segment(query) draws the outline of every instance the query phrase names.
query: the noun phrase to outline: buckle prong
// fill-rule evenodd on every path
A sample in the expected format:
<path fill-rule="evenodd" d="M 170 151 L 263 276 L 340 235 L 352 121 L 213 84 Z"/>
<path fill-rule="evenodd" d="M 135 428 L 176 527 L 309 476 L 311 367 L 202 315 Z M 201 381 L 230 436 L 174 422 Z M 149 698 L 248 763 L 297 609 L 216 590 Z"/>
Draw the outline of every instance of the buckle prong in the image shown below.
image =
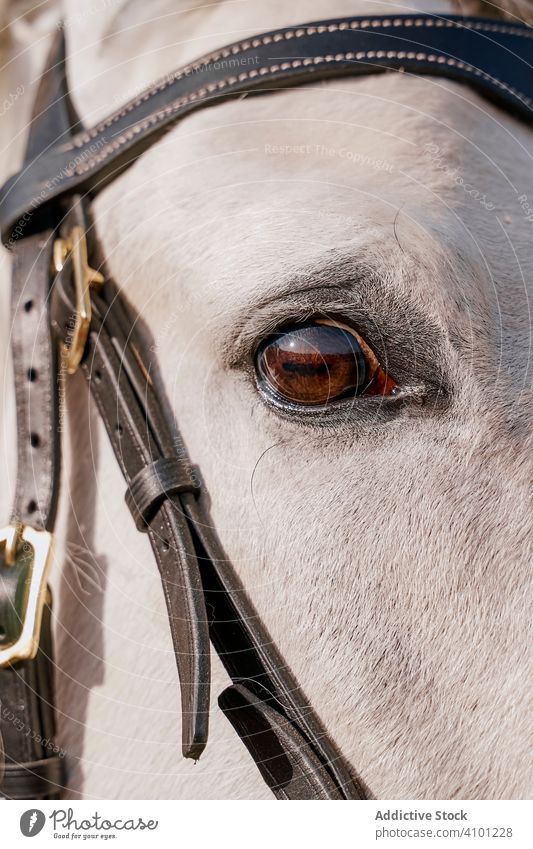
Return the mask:
<path fill-rule="evenodd" d="M 23 531 L 23 527 L 22 523 L 16 523 L 5 529 L 5 541 L 4 556 L 6 566 L 10 567 L 15 565 L 16 555 Z"/>

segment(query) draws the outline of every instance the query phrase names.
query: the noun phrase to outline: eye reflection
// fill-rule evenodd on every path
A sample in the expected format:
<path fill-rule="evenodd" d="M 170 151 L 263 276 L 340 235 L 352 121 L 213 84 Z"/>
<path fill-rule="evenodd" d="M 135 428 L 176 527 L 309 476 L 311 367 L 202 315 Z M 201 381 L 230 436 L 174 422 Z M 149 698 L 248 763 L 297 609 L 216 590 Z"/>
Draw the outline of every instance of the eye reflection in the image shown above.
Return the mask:
<path fill-rule="evenodd" d="M 256 368 L 260 381 L 282 400 L 304 406 L 318 406 L 347 397 L 363 395 L 391 394 L 396 386 L 395 382 L 385 373 L 372 350 L 357 332 L 348 326 L 327 320 L 316 320 L 309 323 L 288 327 L 263 343 L 256 354 Z"/>

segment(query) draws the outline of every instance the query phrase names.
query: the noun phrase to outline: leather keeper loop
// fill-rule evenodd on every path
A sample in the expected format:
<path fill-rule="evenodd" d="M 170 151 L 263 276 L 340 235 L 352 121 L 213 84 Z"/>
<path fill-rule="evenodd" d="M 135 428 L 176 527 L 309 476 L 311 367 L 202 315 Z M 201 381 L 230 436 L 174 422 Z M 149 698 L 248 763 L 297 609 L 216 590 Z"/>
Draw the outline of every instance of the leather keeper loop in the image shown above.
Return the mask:
<path fill-rule="evenodd" d="M 16 800 L 45 799 L 59 799 L 66 780 L 64 760 L 58 756 L 52 756 L 38 761 L 18 764 L 6 764 L 3 779 L 0 783 L 0 798 Z"/>
<path fill-rule="evenodd" d="M 176 457 L 168 458 L 162 457 L 141 469 L 131 482 L 125 496 L 126 502 L 135 522 L 137 529 L 146 532 L 147 526 L 160 505 L 165 499 L 177 493 L 190 492 L 196 492 L 200 489 L 200 485 L 193 475 L 191 465 L 185 460 Z"/>

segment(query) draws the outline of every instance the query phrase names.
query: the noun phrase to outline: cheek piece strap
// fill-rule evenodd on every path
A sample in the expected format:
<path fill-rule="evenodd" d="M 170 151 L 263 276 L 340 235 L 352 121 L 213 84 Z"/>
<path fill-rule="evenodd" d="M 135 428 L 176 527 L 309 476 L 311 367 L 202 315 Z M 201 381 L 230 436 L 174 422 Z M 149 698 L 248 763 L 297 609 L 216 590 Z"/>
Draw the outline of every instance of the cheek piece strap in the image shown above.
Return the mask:
<path fill-rule="evenodd" d="M 55 742 L 53 615 L 47 577 L 54 560 L 53 537 L 59 485 L 63 382 L 79 368 L 85 376 L 126 483 L 126 500 L 135 528 L 148 535 L 161 578 L 180 681 L 183 756 L 198 760 L 207 742 L 210 699 L 210 642 L 219 656 L 232 683 L 217 699 L 275 796 L 284 799 L 364 799 L 372 796 L 350 762 L 353 752 L 341 753 L 311 707 L 249 600 L 213 529 L 199 470 L 190 461 L 161 385 L 150 339 L 109 274 L 91 219 L 91 200 L 188 113 L 246 94 L 251 96 L 337 77 L 396 72 L 442 77 L 465 84 L 528 125 L 533 116 L 533 32 L 526 26 L 486 19 L 419 15 L 331 20 L 266 33 L 223 48 L 167 76 L 93 128 L 83 128 L 68 96 L 63 32 L 56 37 L 37 93 L 23 167 L 0 189 L 0 225 L 4 243 L 13 255 L 12 344 L 18 431 L 16 492 L 10 526 L 0 531 L 0 727 L 3 749 L 0 771 L 0 795 L 15 799 L 59 799 L 68 780 L 68 755 Z"/>

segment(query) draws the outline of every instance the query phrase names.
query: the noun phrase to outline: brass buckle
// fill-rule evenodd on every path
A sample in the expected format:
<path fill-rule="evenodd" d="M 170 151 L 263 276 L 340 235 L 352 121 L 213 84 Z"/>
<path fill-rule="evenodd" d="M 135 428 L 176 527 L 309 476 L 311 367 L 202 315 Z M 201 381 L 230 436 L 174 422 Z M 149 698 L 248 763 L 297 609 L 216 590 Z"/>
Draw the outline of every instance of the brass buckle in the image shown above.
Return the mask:
<path fill-rule="evenodd" d="M 63 356 L 67 372 L 72 375 L 76 372 L 83 355 L 88 335 L 92 315 L 90 295 L 91 287 L 103 285 L 104 279 L 102 274 L 90 266 L 88 262 L 87 244 L 84 229 L 76 224 L 65 238 L 60 237 L 55 240 L 53 248 L 53 268 L 57 274 L 63 269 L 66 260 L 70 257 L 72 261 L 76 306 L 74 325 L 70 333 L 70 345 L 63 344 Z"/>
<path fill-rule="evenodd" d="M 47 577 L 52 560 L 53 538 L 49 532 L 36 530 L 28 526 L 17 524 L 0 529 L 0 553 L 3 549 L 3 563 L 0 563 L 0 580 L 9 591 L 5 596 L 10 596 L 0 607 L 0 623 L 2 631 L 0 642 L 0 668 L 19 661 L 35 658 L 38 649 L 43 610 L 47 596 Z"/>

